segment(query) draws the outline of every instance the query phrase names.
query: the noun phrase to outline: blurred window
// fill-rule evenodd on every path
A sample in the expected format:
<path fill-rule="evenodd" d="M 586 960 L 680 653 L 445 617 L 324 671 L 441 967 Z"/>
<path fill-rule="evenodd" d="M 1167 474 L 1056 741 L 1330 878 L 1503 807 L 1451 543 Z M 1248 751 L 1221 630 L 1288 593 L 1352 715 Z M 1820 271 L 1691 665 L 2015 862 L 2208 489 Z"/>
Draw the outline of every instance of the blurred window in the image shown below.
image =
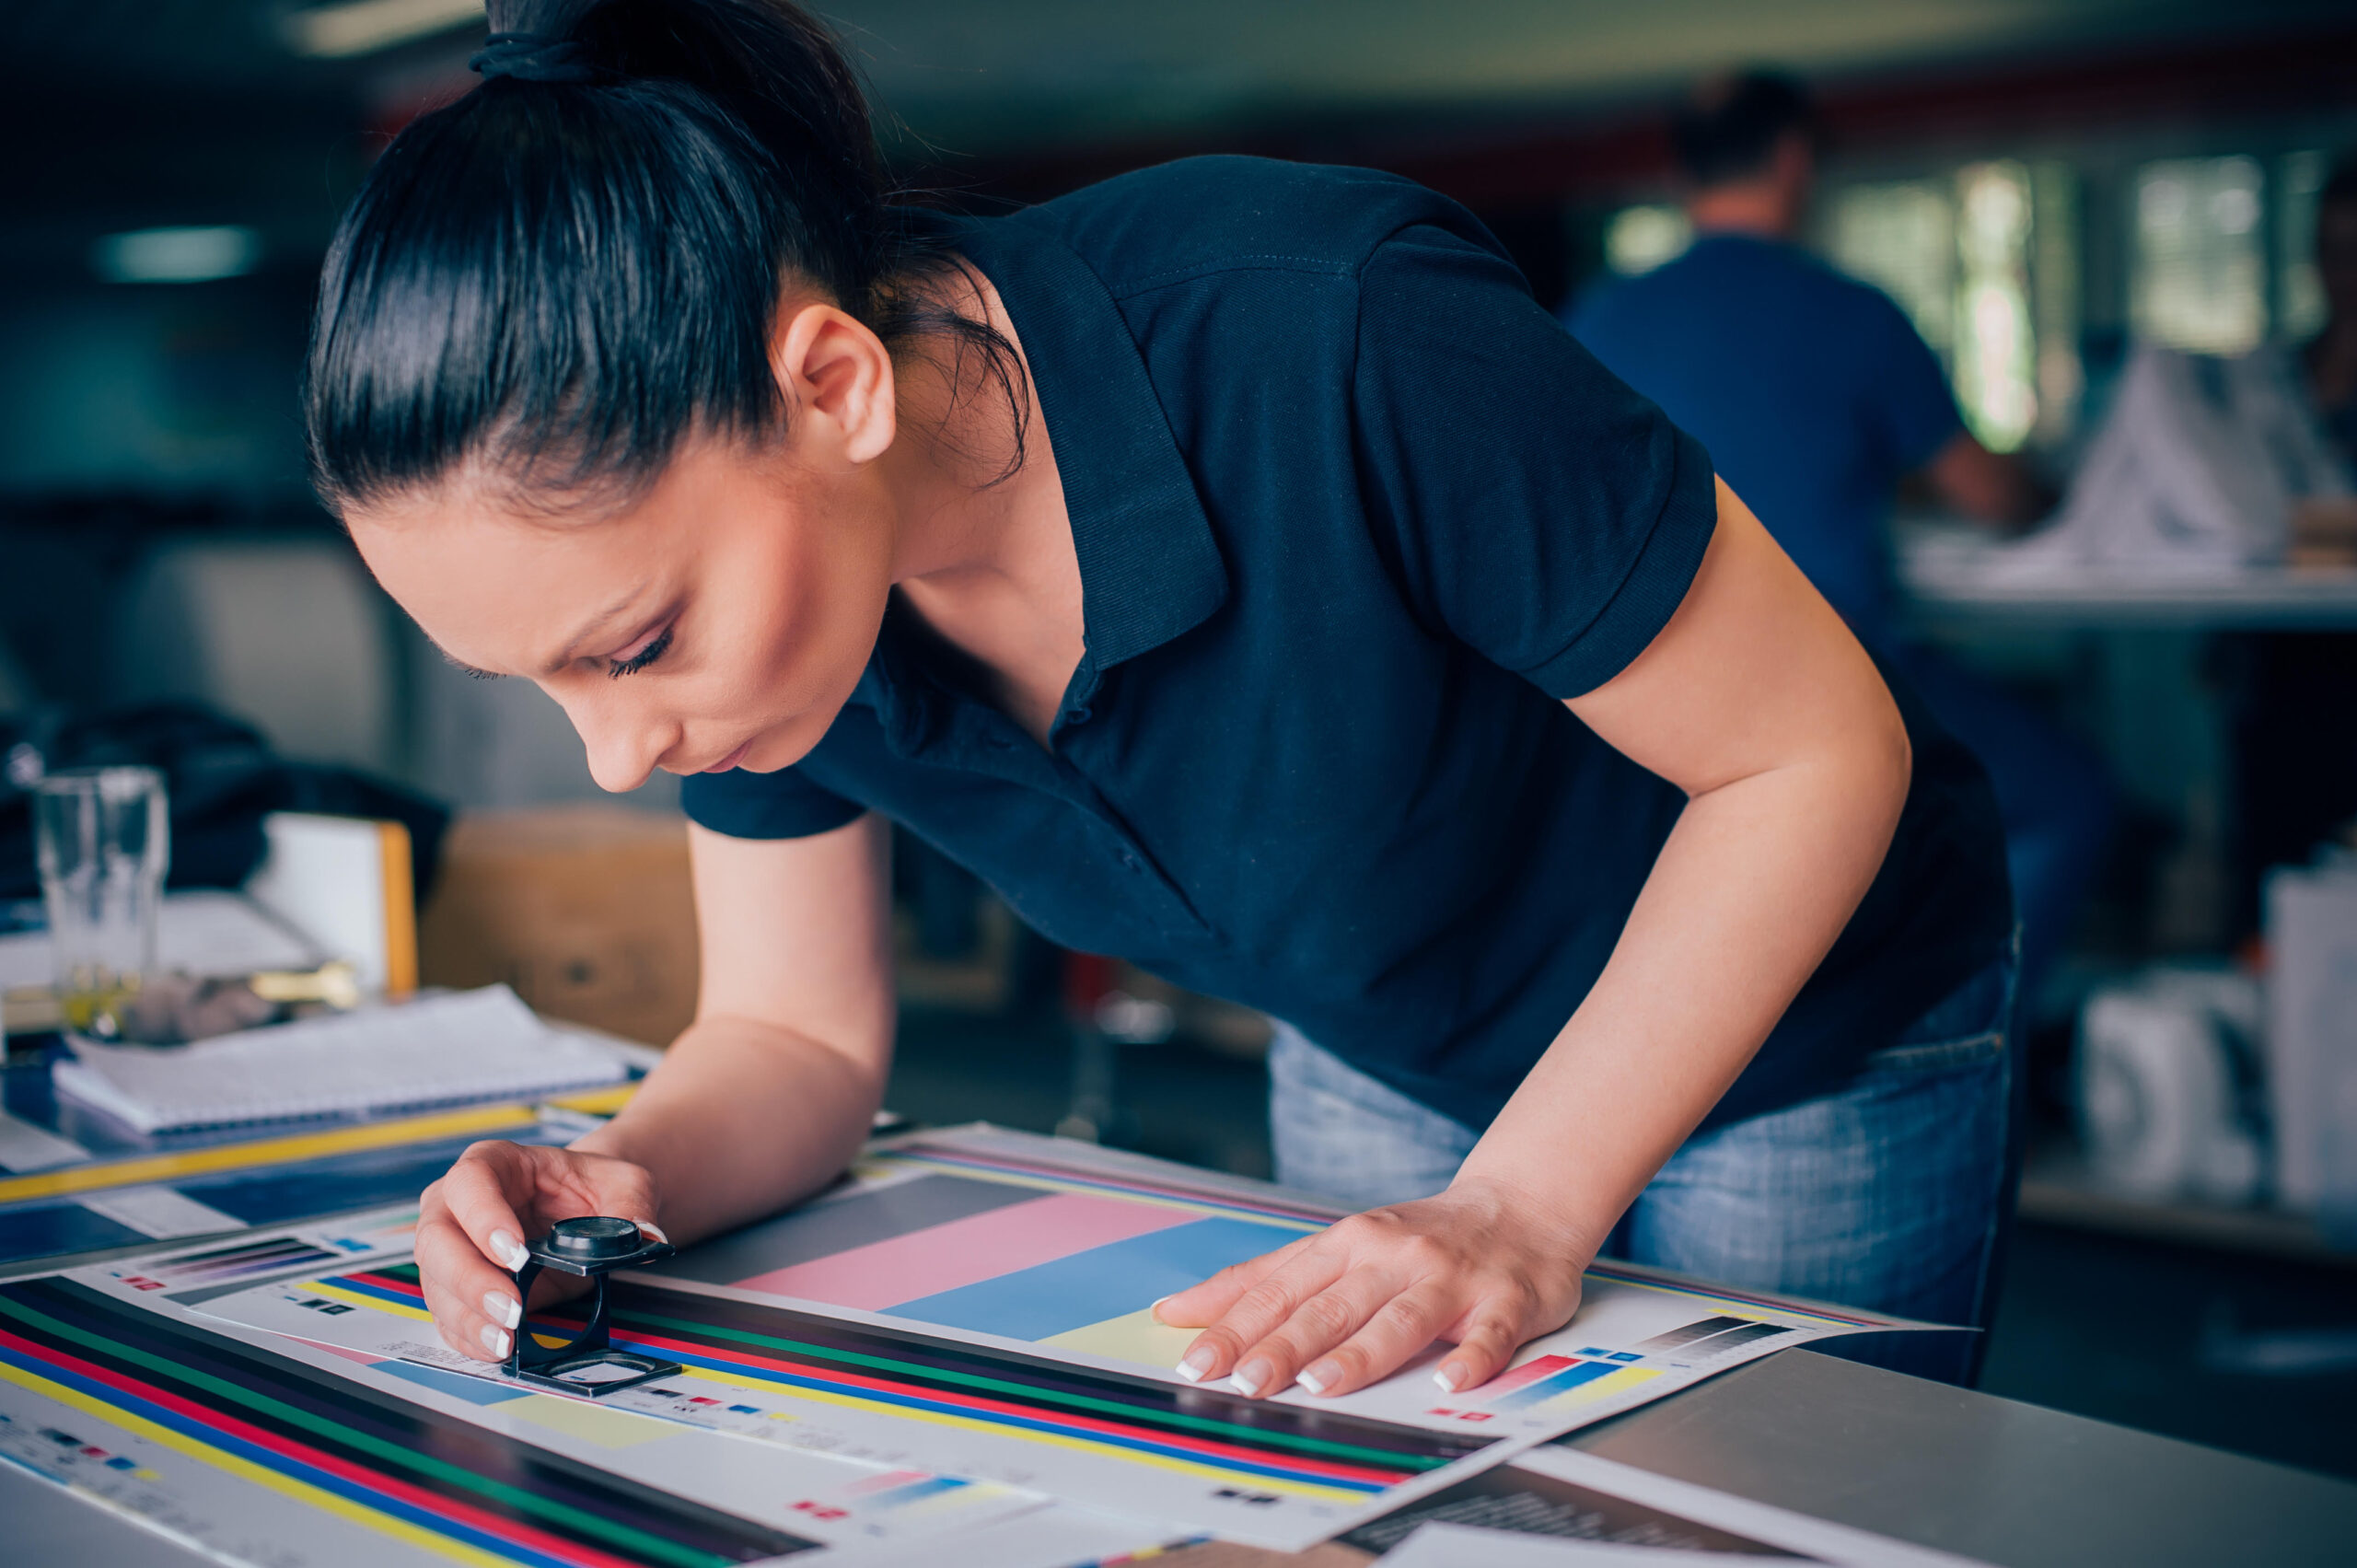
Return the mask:
<path fill-rule="evenodd" d="M 2052 446 L 2070 438 L 2076 427 L 2086 379 L 2081 354 L 2083 268 L 2080 180 L 2074 169 L 2063 163 L 2043 160 L 2031 168 L 2032 225 L 2029 239 L 2031 305 L 2034 325 L 2037 406 L 2031 436 L 2041 445 Z"/>
<path fill-rule="evenodd" d="M 2241 354 L 2257 346 L 2267 333 L 2267 304 L 2261 168 L 2256 158 L 2238 157 L 2174 159 L 2147 163 L 2137 173 L 2131 270 L 2131 319 L 2136 333 L 2148 340 L 2202 354 Z"/>
<path fill-rule="evenodd" d="M 2067 437 L 2080 398 L 2078 187 L 2067 166 L 1999 160 L 1965 166 L 1949 177 L 1852 184 L 1835 194 L 1829 207 L 1826 244 L 1836 265 L 1891 295 L 1948 368 L 1960 410 L 1973 433 L 1994 451 L 2014 450 L 2033 436 L 2049 442 Z"/>
<path fill-rule="evenodd" d="M 1654 204 L 1627 207 L 1615 214 L 1608 222 L 1605 232 L 1605 256 L 1608 266 L 1618 275 L 1635 276 L 1650 271 L 1682 254 L 1692 240 L 1692 226 L 1682 209 L 1675 205 Z"/>
<path fill-rule="evenodd" d="M 2016 162 L 1993 162 L 1968 167 L 1957 176 L 1959 277 L 1956 287 L 1953 382 L 1966 422 L 1986 447 L 2001 452 L 2019 447 L 2036 422 L 2038 401 L 2035 386 L 2036 338 L 2029 304 L 2028 238 L 2033 223 L 2029 172 Z"/>
<path fill-rule="evenodd" d="M 2293 153 L 2282 159 L 2275 205 L 2277 272 L 2276 296 L 2277 334 L 2287 341 L 2302 342 L 2315 335 L 2325 324 L 2328 309 L 2314 255 L 2317 199 L 2330 169 L 2331 157 L 2324 151 L 2312 150 Z"/>
<path fill-rule="evenodd" d="M 1853 185 L 1840 192 L 1831 205 L 1829 244 L 1832 259 L 1841 269 L 1883 289 L 1910 315 L 1919 331 L 1945 361 L 1950 359 L 1954 341 L 1955 295 L 1957 269 L 1955 192 L 1944 181 L 1912 180 Z"/>

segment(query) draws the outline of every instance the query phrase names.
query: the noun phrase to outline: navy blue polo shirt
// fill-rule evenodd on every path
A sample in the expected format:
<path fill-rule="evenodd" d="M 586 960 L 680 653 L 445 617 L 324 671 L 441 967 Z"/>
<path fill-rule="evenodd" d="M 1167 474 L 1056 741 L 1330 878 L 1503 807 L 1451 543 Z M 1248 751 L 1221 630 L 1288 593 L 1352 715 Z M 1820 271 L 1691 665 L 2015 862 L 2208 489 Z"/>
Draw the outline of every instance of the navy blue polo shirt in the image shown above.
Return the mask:
<path fill-rule="evenodd" d="M 1681 602 L 1715 525 L 1712 468 L 1703 449 L 1602 368 L 1531 299 L 1520 275 L 1469 214 L 1414 184 L 1376 173 L 1225 157 L 1190 160 L 1120 178 L 1005 218 L 937 221 L 997 288 L 1023 342 L 1062 480 L 1083 586 L 1086 649 L 1044 749 L 982 696 L 971 670 L 903 607 L 890 611 L 857 692 L 812 751 L 788 770 L 688 778 L 686 811 L 715 832 L 755 839 L 816 834 L 876 809 L 975 871 L 1052 941 L 1131 960 L 1181 985 L 1264 1009 L 1376 1077 L 1474 1128 L 1489 1121 L 1590 990 L 1684 801 L 1681 792 L 1610 749 L 1562 704 L 1618 675 Z M 1902 697 L 1916 751 L 1914 783 L 1893 848 L 1862 910 L 1714 1119 L 1788 1102 L 1824 1087 L 1999 953 L 2011 923 L 1995 812 L 1976 764 Z"/>

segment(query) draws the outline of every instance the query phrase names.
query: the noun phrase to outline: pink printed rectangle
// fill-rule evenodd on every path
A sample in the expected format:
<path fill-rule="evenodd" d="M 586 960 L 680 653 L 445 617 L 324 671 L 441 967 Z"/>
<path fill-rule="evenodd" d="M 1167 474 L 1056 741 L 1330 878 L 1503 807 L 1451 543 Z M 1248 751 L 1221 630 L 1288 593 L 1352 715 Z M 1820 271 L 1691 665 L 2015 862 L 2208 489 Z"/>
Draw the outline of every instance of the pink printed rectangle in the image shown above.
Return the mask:
<path fill-rule="evenodd" d="M 1540 1356 L 1482 1385 L 1479 1391 L 1484 1400 L 1515 1390 L 1575 1364 L 1574 1358 L 1550 1354 Z"/>
<path fill-rule="evenodd" d="M 1078 1194 L 1051 1194 L 734 1282 L 742 1288 L 867 1310 L 883 1310 L 900 1303 L 958 1288 L 1128 1238 L 1189 1223 L 1201 1216 L 1185 1210 Z"/>

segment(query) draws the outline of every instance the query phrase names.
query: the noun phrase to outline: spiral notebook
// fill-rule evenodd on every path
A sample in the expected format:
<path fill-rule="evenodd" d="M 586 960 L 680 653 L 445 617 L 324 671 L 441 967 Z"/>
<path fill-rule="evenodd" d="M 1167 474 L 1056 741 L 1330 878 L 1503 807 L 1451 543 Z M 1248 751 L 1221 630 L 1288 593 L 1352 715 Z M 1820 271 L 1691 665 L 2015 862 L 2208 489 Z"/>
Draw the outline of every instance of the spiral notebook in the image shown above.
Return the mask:
<path fill-rule="evenodd" d="M 621 1082 L 630 1071 L 621 1059 L 588 1040 L 550 1029 L 505 985 L 422 998 L 401 1005 L 247 1030 L 184 1046 L 157 1049 L 76 1043 L 75 1060 L 58 1063 L 52 1074 L 59 1092 L 143 1133 L 250 1122 L 360 1114 L 489 1099 L 516 1099 Z"/>

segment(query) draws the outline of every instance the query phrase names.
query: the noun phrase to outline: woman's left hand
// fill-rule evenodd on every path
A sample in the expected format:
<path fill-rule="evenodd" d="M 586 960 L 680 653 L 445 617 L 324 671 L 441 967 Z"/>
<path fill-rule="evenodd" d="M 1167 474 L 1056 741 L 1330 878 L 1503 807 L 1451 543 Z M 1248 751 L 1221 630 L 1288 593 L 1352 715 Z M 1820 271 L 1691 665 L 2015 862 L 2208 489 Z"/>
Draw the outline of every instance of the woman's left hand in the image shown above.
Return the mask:
<path fill-rule="evenodd" d="M 1275 1251 L 1237 1265 L 1155 1306 L 1156 1318 L 1177 1327 L 1206 1326 L 1180 1363 L 1180 1374 L 1199 1382 L 1230 1376 L 1239 1391 L 1257 1398 L 1298 1384 L 1313 1394 L 1336 1396 L 1386 1377 L 1437 1339 L 1456 1343 L 1434 1376 L 1450 1393 L 1474 1388 L 1503 1370 L 1520 1343 L 1567 1323 L 1579 1302 L 1582 1272 L 1597 1245 L 1535 1207 L 1527 1195 L 1462 1179 L 1441 1195 L 1359 1214 Z"/>

